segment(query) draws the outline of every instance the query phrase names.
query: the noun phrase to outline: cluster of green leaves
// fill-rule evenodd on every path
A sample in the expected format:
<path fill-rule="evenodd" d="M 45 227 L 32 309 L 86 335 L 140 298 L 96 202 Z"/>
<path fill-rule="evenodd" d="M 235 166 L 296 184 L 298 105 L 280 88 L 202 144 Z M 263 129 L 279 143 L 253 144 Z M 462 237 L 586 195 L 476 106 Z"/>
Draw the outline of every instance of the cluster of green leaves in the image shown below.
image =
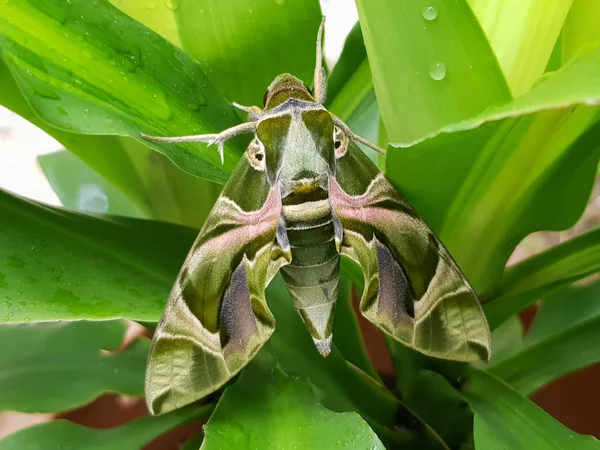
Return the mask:
<path fill-rule="evenodd" d="M 600 324 L 599 283 L 577 288 L 570 285 L 600 269 L 600 230 L 595 230 L 505 270 L 506 261 L 517 243 L 532 231 L 565 229 L 575 223 L 587 202 L 600 156 L 600 7 L 595 0 L 515 1 L 357 0 L 361 23 L 350 33 L 342 56 L 331 74 L 328 107 L 363 135 L 388 147 L 387 157 L 378 163 L 444 241 L 482 298 L 493 331 L 493 361 L 476 367 L 430 359 L 393 342 L 387 342 L 397 370 L 396 395 L 384 386 L 368 358 L 350 302 L 352 282 L 360 289 L 361 275 L 352 264 L 345 265 L 330 357 L 318 355 L 279 278 L 268 288 L 268 299 L 279 326 L 266 348 L 214 404 L 209 402 L 157 417 L 146 417 L 112 430 L 93 430 L 62 420 L 34 426 L 0 440 L 0 449 L 75 448 L 137 449 L 165 431 L 195 418 L 209 417 L 202 448 L 423 448 L 529 449 L 600 448 L 598 440 L 570 432 L 525 397 L 541 385 L 600 360 Z M 54 136 L 68 151 L 40 159 L 45 173 L 67 209 L 50 207 L 0 192 L 0 341 L 0 410 L 56 412 L 82 405 L 106 391 L 142 396 L 147 341 L 141 338 L 123 352 L 114 352 L 123 338 L 124 319 L 157 323 L 172 283 L 195 236 L 245 146 L 241 139 L 227 145 L 223 167 L 215 151 L 200 144 L 152 144 L 140 141 L 137 134 L 178 135 L 217 132 L 242 120 L 229 103 L 260 104 L 266 86 L 279 73 L 291 71 L 309 84 L 314 65 L 314 40 L 321 15 L 318 0 L 181 0 L 134 2 L 119 0 L 0 0 L 0 103 Z M 515 314 L 540 298 L 545 298 L 532 331 L 525 338 Z M 113 213 L 91 216 L 78 211 Z M 199 448 L 196 438 L 186 448 Z"/>

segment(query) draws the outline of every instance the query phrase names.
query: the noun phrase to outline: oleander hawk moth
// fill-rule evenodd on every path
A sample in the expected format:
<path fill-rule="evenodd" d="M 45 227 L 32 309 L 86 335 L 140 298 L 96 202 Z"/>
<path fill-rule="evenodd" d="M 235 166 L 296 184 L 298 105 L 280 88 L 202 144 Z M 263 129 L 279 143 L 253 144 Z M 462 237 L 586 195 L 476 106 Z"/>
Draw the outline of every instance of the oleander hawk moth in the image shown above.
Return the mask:
<path fill-rule="evenodd" d="M 364 316 L 392 338 L 429 356 L 463 361 L 486 360 L 490 354 L 490 334 L 482 310 L 475 293 L 446 249 L 406 200 L 357 146 L 358 142 L 380 151 L 378 147 L 353 133 L 343 121 L 325 109 L 326 79 L 321 53 L 322 23 L 318 33 L 314 93 L 290 73 L 278 76 L 267 89 L 263 109 L 233 104 L 248 113 L 248 122 L 216 134 L 176 137 L 141 136 L 152 141 L 216 143 L 222 160 L 224 141 L 242 133 L 255 134 L 203 227 L 186 260 L 170 294 L 168 303 L 155 333 L 147 365 L 146 396 L 151 413 L 167 412 L 206 396 L 226 383 L 254 357 L 274 331 L 275 321 L 265 301 L 265 288 L 279 270 L 319 352 L 326 357 L 330 351 L 334 308 L 337 297 L 341 254 L 360 264 L 366 281 L 359 308 Z"/>

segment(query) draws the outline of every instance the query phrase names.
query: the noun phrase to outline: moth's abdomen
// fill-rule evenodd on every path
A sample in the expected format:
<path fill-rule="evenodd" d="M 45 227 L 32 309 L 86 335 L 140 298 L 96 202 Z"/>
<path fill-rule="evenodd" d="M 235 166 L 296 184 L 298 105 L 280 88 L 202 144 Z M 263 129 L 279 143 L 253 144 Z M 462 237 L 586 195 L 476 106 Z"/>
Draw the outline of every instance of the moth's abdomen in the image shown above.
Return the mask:
<path fill-rule="evenodd" d="M 284 199 L 282 210 L 292 254 L 292 262 L 281 269 L 283 277 L 296 306 L 308 328 L 320 353 L 326 356 L 330 350 L 332 333 L 333 313 L 338 291 L 339 269 L 339 257 L 334 238 L 334 228 L 329 200 L 325 191 L 321 191 L 320 195 L 312 194 L 308 196 L 293 195 Z"/>

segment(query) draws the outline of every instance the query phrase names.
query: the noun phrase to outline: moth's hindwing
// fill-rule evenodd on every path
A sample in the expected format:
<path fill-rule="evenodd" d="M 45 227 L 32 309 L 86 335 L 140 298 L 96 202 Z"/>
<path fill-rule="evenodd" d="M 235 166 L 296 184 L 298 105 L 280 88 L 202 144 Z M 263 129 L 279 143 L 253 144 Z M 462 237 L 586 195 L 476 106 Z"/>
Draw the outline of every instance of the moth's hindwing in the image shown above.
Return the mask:
<path fill-rule="evenodd" d="M 486 320 L 475 293 L 446 249 L 406 200 L 354 143 L 350 142 L 346 153 L 337 160 L 336 177 L 330 179 L 330 199 L 332 208 L 344 228 L 342 252 L 360 264 L 364 273 L 365 285 L 360 307 L 362 314 L 388 335 L 406 345 L 431 356 L 461 361 L 488 360 L 490 353 L 490 335 Z"/>
<path fill-rule="evenodd" d="M 214 207 L 187 258 L 171 292 L 166 309 L 155 333 L 146 371 L 146 399 L 151 413 L 164 413 L 185 405 L 209 394 L 224 384 L 252 359 L 274 330 L 274 319 L 266 304 L 265 295 L 266 286 L 283 261 L 272 259 L 272 250 L 281 213 L 281 202 L 279 190 L 270 188 L 262 172 L 252 167 L 246 157 L 242 157 L 230 180 Z"/>

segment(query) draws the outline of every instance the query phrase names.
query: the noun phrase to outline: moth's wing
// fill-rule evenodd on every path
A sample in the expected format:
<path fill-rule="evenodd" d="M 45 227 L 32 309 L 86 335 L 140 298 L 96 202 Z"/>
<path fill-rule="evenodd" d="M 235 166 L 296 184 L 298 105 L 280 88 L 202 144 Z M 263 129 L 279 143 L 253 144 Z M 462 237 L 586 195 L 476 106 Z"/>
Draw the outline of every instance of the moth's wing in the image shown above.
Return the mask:
<path fill-rule="evenodd" d="M 246 157 L 242 157 L 239 164 L 215 205 L 187 258 L 171 292 L 166 308 L 154 336 L 146 371 L 146 399 L 150 412 L 157 414 L 167 412 L 199 399 L 213 392 L 229 380 L 254 357 L 274 330 L 274 319 L 266 304 L 265 287 L 284 261 L 273 252 L 281 210 L 281 201 L 278 189 L 270 189 L 263 173 L 250 166 Z"/>
<path fill-rule="evenodd" d="M 362 314 L 383 331 L 398 341 L 423 353 L 440 358 L 465 361 L 489 359 L 490 353 L 490 334 L 484 314 L 475 293 L 448 251 L 405 199 L 354 143 L 350 143 L 346 154 L 337 160 L 336 175 L 330 182 L 330 203 L 343 228 L 342 254 L 349 256 L 361 265 L 366 280 L 360 307 Z"/>

